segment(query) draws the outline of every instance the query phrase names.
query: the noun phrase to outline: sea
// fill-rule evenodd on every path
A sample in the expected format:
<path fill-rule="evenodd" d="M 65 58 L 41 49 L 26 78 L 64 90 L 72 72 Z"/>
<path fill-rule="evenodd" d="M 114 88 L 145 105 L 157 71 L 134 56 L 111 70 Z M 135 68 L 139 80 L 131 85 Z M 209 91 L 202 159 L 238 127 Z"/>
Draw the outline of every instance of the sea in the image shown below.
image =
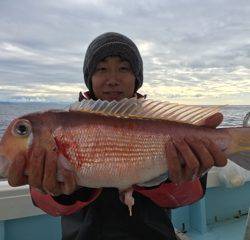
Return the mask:
<path fill-rule="evenodd" d="M 27 102 L 0 102 L 0 137 L 2 136 L 6 128 L 13 119 L 28 113 L 47 110 L 52 109 L 68 109 L 70 103 L 61 103 Z M 245 116 L 250 110 L 250 105 L 228 105 L 221 107 L 221 111 L 224 115 L 224 119 L 220 127 L 229 127 L 242 126 L 243 120 Z"/>
<path fill-rule="evenodd" d="M 66 109 L 69 107 L 70 103 L 66 103 L 42 102 L 0 102 L 0 137 L 2 136 L 5 130 L 12 120 L 23 115 L 34 112 L 40 111 L 44 111 L 48 110 L 55 109 L 61 110 Z"/>

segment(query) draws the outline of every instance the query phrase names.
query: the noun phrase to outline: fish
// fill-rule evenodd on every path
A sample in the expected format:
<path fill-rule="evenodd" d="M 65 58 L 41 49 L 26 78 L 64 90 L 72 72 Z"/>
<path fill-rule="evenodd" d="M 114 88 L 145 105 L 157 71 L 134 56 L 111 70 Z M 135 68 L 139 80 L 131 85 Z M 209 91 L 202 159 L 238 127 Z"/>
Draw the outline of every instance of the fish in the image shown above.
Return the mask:
<path fill-rule="evenodd" d="M 8 168 L 14 158 L 20 154 L 25 154 L 27 160 L 32 151 L 34 139 L 38 138 L 44 148 L 49 149 L 50 139 L 55 142 L 59 153 L 57 178 L 62 181 L 61 169 L 66 168 L 76 173 L 78 185 L 92 188 L 115 187 L 125 196 L 125 204 L 129 206 L 130 216 L 133 204 L 132 189 L 133 185 L 146 186 L 156 186 L 168 178 L 168 169 L 165 150 L 166 143 L 171 139 L 183 139 L 187 137 L 194 137 L 201 140 L 207 138 L 216 143 L 223 152 L 237 164 L 250 171 L 250 129 L 247 123 L 250 119 L 245 120 L 244 127 L 210 129 L 203 126 L 206 119 L 219 111 L 219 107 L 206 107 L 194 106 L 151 100 L 130 98 L 119 101 L 85 100 L 72 104 L 69 110 L 53 110 L 28 114 L 13 120 L 7 128 L 0 142 L 0 176 L 8 177 Z"/>

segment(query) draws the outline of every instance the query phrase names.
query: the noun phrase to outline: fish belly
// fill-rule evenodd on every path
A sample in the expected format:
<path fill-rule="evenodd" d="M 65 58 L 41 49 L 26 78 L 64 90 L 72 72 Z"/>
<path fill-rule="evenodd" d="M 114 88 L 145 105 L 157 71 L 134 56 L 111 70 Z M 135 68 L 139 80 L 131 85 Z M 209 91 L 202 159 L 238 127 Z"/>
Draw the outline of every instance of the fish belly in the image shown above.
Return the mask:
<path fill-rule="evenodd" d="M 145 131 L 137 131 L 133 129 L 125 128 L 120 128 L 109 126 L 98 126 L 94 125 L 86 127 L 59 128 L 54 133 L 55 138 L 59 148 L 62 153 L 70 163 L 77 174 L 78 178 L 78 184 L 82 186 L 98 188 L 99 187 L 116 187 L 120 189 L 126 189 L 132 185 L 149 181 L 167 172 L 167 164 L 165 154 L 165 144 L 167 137 L 162 134 L 158 134 L 154 135 Z"/>

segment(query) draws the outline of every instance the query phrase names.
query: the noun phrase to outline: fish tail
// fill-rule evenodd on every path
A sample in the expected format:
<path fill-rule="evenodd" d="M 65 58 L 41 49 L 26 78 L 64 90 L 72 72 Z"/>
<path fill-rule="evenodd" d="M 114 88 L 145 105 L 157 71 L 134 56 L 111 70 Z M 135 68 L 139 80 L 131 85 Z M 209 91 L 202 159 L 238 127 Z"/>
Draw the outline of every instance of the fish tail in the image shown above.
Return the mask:
<path fill-rule="evenodd" d="M 238 128 L 231 128 L 227 129 L 227 130 L 231 137 L 232 141 L 230 147 L 229 154 L 228 158 L 234 162 L 238 165 L 246 169 L 246 170 L 250 170 L 250 127 L 240 127 Z"/>

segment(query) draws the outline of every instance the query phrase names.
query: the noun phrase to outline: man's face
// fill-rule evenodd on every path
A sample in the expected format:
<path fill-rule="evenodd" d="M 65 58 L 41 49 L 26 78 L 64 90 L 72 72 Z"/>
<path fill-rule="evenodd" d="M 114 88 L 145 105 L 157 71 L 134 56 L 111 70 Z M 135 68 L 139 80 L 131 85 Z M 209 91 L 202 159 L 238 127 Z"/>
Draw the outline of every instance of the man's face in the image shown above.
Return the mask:
<path fill-rule="evenodd" d="M 92 87 L 94 94 L 97 99 L 112 101 L 113 99 L 118 101 L 124 98 L 129 98 L 133 97 L 134 93 L 135 85 L 135 76 L 133 72 L 129 62 L 121 59 L 120 57 L 107 57 L 102 61 L 98 63 L 95 71 L 92 77 Z"/>

